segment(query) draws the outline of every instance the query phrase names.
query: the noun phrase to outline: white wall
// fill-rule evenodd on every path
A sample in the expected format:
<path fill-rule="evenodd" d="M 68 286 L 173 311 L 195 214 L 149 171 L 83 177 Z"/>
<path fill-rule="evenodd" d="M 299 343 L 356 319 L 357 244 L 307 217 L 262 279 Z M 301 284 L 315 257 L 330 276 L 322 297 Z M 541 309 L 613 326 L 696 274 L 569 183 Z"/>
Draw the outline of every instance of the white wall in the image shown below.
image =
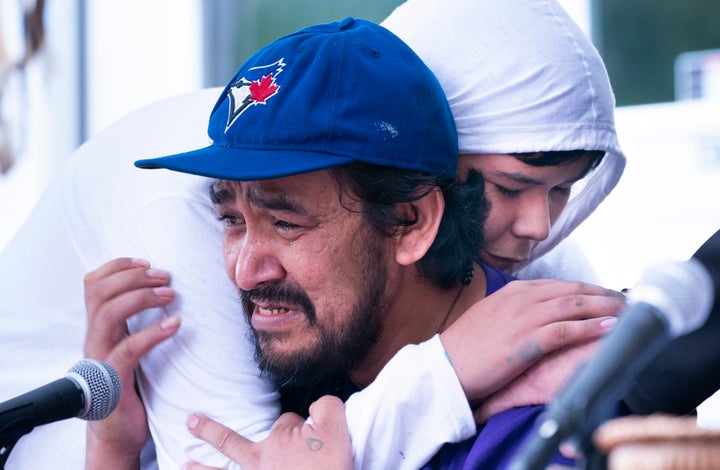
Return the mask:
<path fill-rule="evenodd" d="M 76 146 L 78 111 L 75 105 L 77 101 L 77 48 L 76 43 L 78 26 L 76 3 L 69 1 L 60 6 L 57 2 L 48 2 L 46 13 L 46 47 L 30 62 L 22 75 L 15 73 L 4 97 L 5 118 L 12 130 L 13 144 L 16 155 L 15 163 L 8 173 L 0 176 L 0 249 L 4 246 L 14 231 L 26 217 L 48 181 L 61 165 L 62 161 Z M 22 45 L 22 33 L 19 27 L 21 11 L 17 7 L 21 2 L 9 0 L 0 0 L 3 36 L 9 48 L 8 53 L 13 61 L 25 54 Z"/>
<path fill-rule="evenodd" d="M 88 92 L 89 136 L 131 111 L 151 102 L 183 92 L 199 89 L 202 83 L 201 40 L 201 6 L 198 0 L 114 0 L 116 1 L 88 2 Z"/>
<path fill-rule="evenodd" d="M 30 65 L 26 73 L 27 93 L 20 96 L 22 105 L 17 112 L 25 127 L 23 145 L 17 163 L 9 173 L 0 176 L 0 250 L 26 217 L 49 180 L 57 171 L 66 157 L 78 146 L 78 135 L 91 136 L 118 118 L 143 105 L 175 94 L 199 89 L 202 83 L 201 0 L 120 0 L 86 1 L 87 12 L 86 49 L 88 68 L 86 78 L 87 130 L 80 130 L 80 111 L 77 107 L 81 95 L 79 75 L 80 43 L 79 2 L 71 0 L 47 2 L 46 19 L 47 42 L 44 51 Z M 17 0 L 0 0 L 3 22 L 18 21 Z"/>

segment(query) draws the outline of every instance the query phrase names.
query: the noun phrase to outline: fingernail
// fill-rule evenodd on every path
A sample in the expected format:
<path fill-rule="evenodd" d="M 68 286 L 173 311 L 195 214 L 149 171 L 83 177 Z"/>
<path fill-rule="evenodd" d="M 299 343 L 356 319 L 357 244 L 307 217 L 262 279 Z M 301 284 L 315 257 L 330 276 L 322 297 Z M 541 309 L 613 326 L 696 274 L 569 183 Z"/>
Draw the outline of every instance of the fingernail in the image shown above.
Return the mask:
<path fill-rule="evenodd" d="M 161 329 L 165 330 L 172 329 L 176 328 L 180 323 L 180 318 L 175 316 L 171 317 L 168 317 L 162 320 L 160 324 Z"/>
<path fill-rule="evenodd" d="M 154 293 L 158 296 L 162 297 L 166 297 L 170 298 L 174 296 L 174 292 L 172 288 L 168 287 L 157 287 L 152 289 Z"/>
<path fill-rule="evenodd" d="M 600 326 L 604 329 L 613 329 L 617 322 L 617 318 L 615 317 L 607 317 L 600 322 Z"/>
<path fill-rule="evenodd" d="M 132 258 L 131 260 L 132 264 L 137 266 L 144 267 L 149 267 L 150 265 L 149 261 L 143 259 L 137 258 Z"/>
<path fill-rule="evenodd" d="M 150 277 L 157 278 L 165 279 L 169 278 L 169 274 L 167 271 L 155 268 L 151 268 L 146 270 L 146 275 Z"/>
<path fill-rule="evenodd" d="M 199 422 L 199 418 L 195 415 L 190 415 L 187 420 L 186 423 L 187 428 L 191 430 L 194 430 L 197 426 Z"/>

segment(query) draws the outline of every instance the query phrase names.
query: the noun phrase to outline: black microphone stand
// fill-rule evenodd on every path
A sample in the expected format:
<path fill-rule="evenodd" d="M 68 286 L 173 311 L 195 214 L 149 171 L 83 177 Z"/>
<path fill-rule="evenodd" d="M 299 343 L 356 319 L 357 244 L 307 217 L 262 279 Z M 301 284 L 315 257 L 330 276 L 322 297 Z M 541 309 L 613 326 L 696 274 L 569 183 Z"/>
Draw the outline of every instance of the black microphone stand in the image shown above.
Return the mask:
<path fill-rule="evenodd" d="M 23 421 L 21 413 L 8 412 L 3 415 L 2 426 L 0 429 L 0 470 L 4 470 L 7 461 L 9 457 L 10 453 L 21 437 L 31 432 L 35 427 L 31 424 Z M 14 417 L 15 413 L 19 416 Z"/>
<path fill-rule="evenodd" d="M 6 443 L 0 443 L 0 469 L 4 470 L 7 460 L 14 446 L 19 438 L 14 441 Z"/>
<path fill-rule="evenodd" d="M 32 429 L 25 431 L 26 430 L 11 432 L 13 433 L 0 433 L 0 470 L 4 470 L 7 461 L 12 450 L 17 443 L 21 437 L 30 432 Z"/>

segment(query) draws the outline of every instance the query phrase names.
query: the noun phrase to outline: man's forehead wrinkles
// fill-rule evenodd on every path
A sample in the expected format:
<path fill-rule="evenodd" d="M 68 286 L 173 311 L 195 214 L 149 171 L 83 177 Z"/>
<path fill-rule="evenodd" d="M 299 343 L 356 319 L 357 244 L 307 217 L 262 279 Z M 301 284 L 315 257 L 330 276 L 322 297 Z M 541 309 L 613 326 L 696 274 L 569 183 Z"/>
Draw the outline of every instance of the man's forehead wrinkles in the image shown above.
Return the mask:
<path fill-rule="evenodd" d="M 310 211 L 298 201 L 291 198 L 284 192 L 278 189 L 270 189 L 259 186 L 251 186 L 247 188 L 246 195 L 250 203 L 255 206 L 263 209 L 278 210 L 305 215 L 310 215 Z"/>
<path fill-rule="evenodd" d="M 303 203 L 303 198 L 295 197 L 295 193 L 286 191 L 284 184 L 280 185 L 273 181 L 253 181 L 243 182 L 224 180 L 219 180 L 212 184 L 209 191 L 212 202 L 216 205 L 229 205 L 243 199 L 253 206 L 262 209 L 275 210 L 310 216 L 314 214 L 315 205 L 311 206 Z"/>

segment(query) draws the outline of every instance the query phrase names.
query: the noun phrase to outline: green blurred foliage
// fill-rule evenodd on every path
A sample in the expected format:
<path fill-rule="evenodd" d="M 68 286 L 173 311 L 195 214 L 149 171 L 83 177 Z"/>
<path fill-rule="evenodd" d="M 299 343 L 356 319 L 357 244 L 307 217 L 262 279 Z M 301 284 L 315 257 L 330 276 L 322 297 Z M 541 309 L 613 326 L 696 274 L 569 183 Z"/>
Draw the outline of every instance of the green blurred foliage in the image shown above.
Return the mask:
<path fill-rule="evenodd" d="M 720 0 L 595 0 L 594 12 L 600 16 L 593 23 L 599 27 L 598 46 L 607 66 L 611 82 L 614 88 L 618 105 L 627 105 L 669 101 L 674 101 L 674 63 L 677 56 L 683 52 L 720 48 Z"/>
<path fill-rule="evenodd" d="M 405 0 L 205 0 L 214 4 L 204 3 L 205 14 L 222 16 L 216 19 L 232 26 L 231 44 L 225 43 L 225 53 L 230 53 L 234 61 L 232 72 L 256 51 L 278 38 L 310 25 L 340 20 L 349 16 L 380 22 Z M 210 6 L 214 12 L 209 14 Z"/>

